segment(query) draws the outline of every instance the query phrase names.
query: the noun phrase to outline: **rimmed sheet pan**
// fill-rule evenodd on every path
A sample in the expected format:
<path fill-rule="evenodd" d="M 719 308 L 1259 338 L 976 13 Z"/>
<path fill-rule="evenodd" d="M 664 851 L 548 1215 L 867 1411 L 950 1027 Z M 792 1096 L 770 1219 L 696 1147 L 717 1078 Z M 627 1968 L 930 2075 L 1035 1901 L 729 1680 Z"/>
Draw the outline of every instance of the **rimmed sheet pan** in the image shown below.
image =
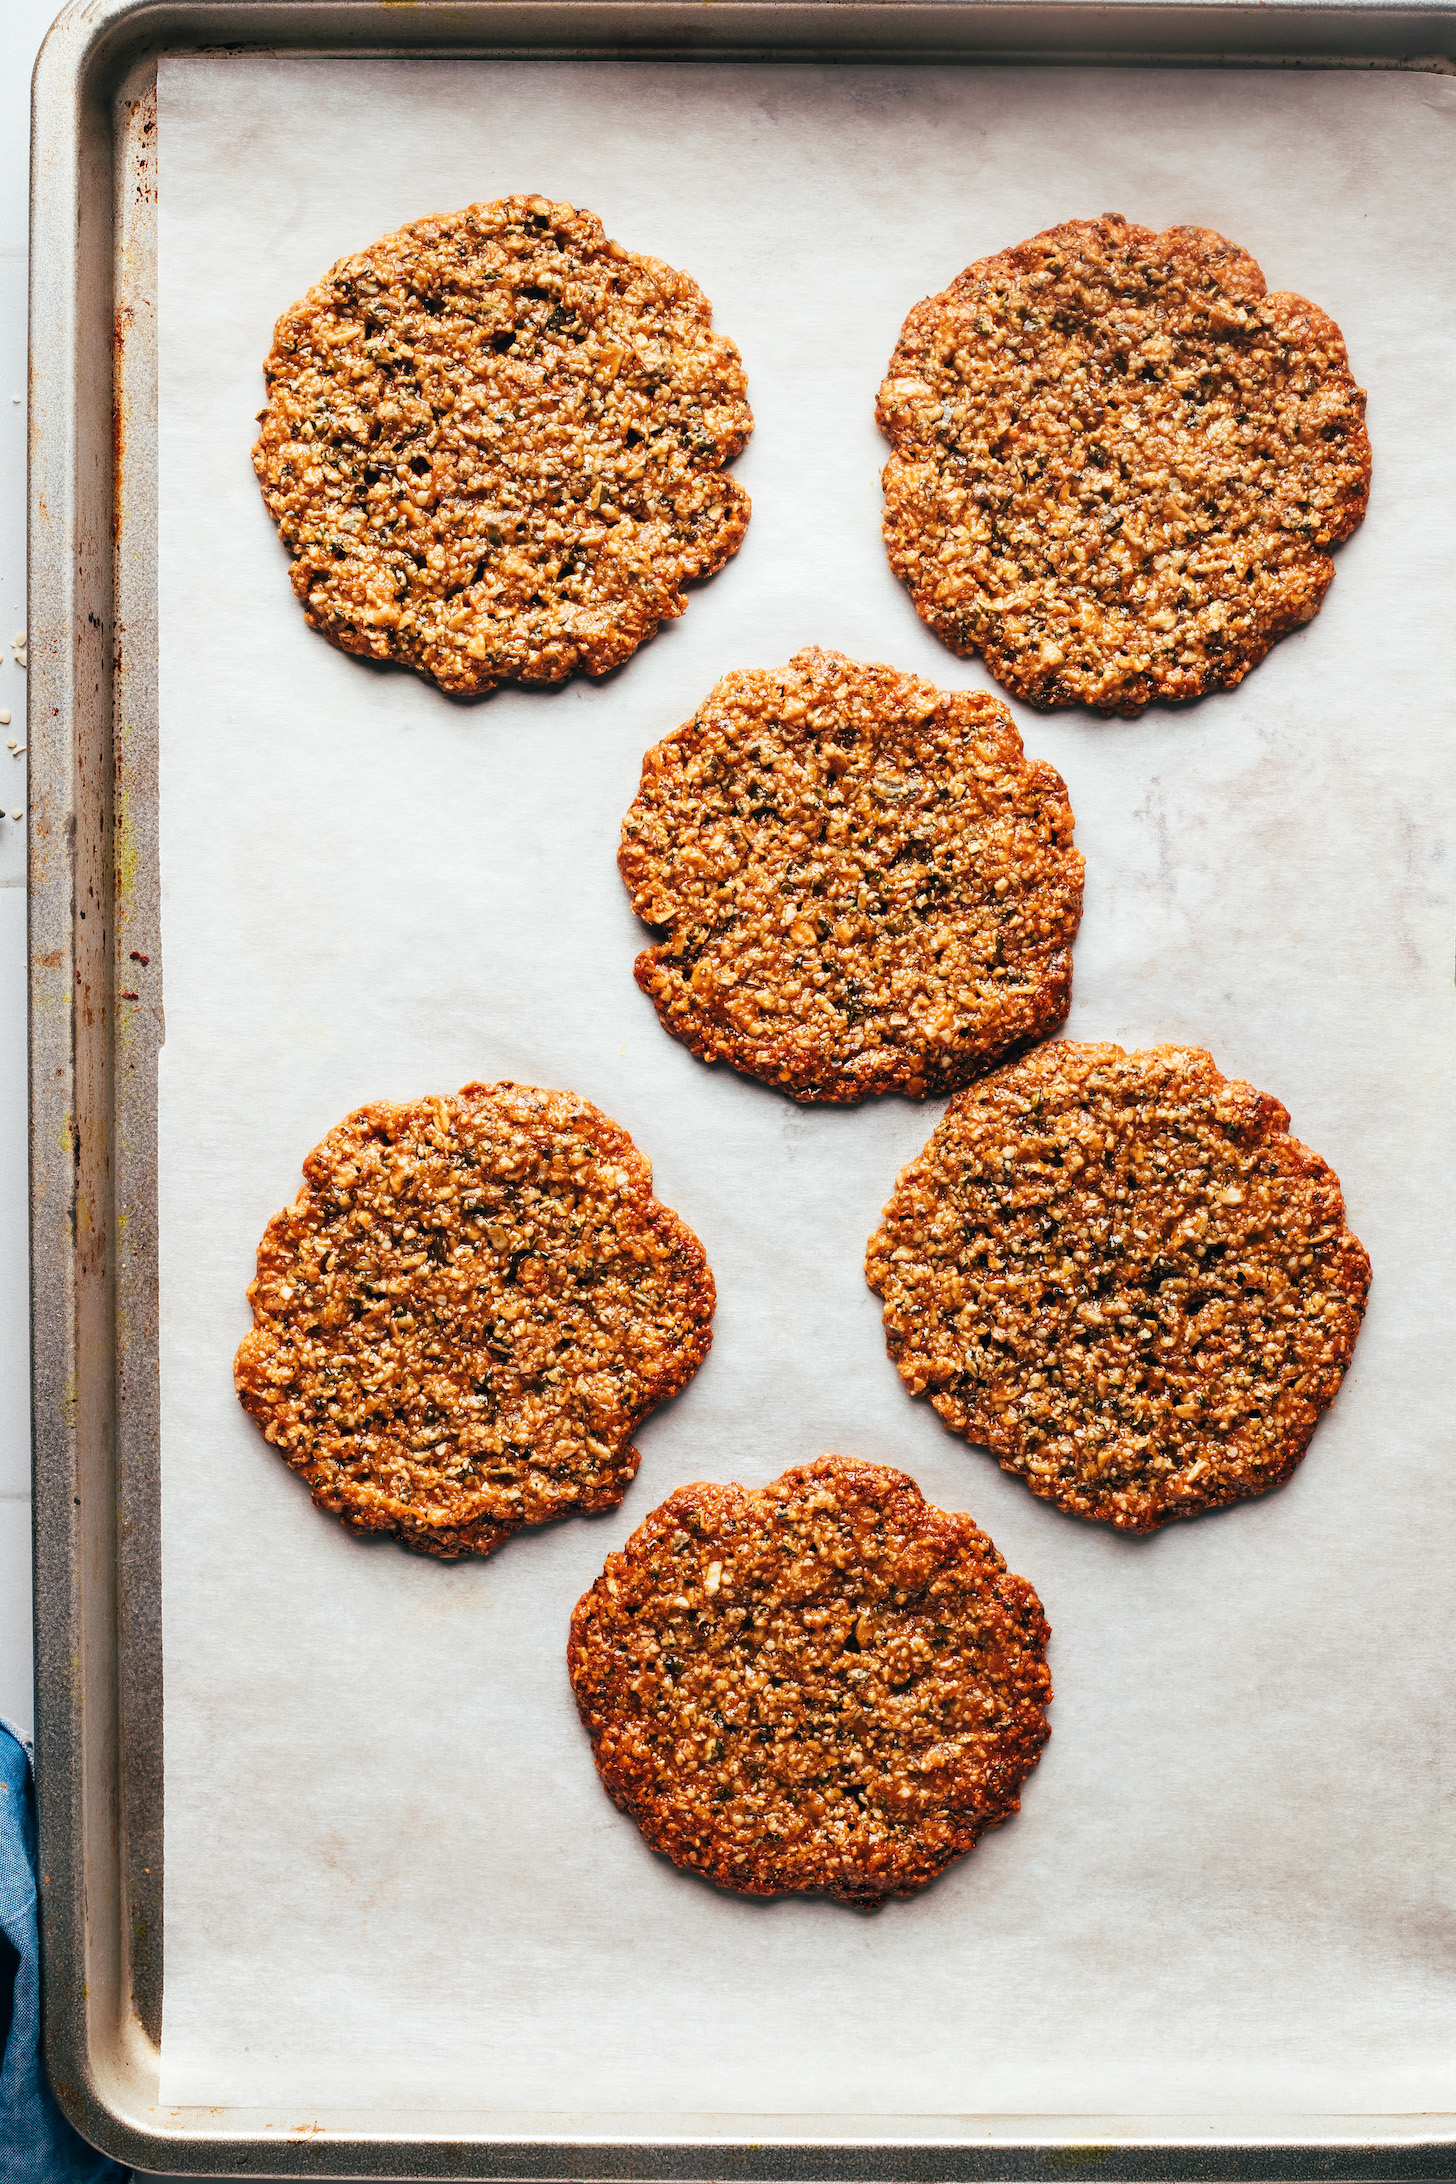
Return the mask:
<path fill-rule="evenodd" d="M 1442 238 L 1456 88 L 1433 60 L 1446 18 L 1319 11 L 1162 11 L 1140 54 L 1207 58 L 1212 26 L 1376 69 L 1048 69 L 1150 30 L 1150 11 L 1073 10 L 841 9 L 583 13 L 411 8 L 411 47 L 344 56 L 383 10 L 81 11 L 52 40 L 37 115 L 82 88 L 72 167 L 40 164 L 33 675 L 36 1205 L 42 1757 L 52 2069 L 82 2128 L 144 2166 L 219 2173 L 833 2175 L 1040 2173 L 1084 2159 L 1102 2174 L 1445 2173 L 1452 1985 L 1440 1753 L 1450 1701 L 1442 1325 L 1450 1237 L 1451 741 L 1439 622 L 1450 597 L 1450 453 L 1433 427 L 1453 341 Z M 879 1203 L 938 1110 L 807 1114 L 669 1046 L 629 978 L 636 934 L 609 857 L 641 755 L 726 668 L 822 641 L 962 684 L 986 679 L 932 641 L 882 568 L 869 397 L 904 308 L 971 258 L 1060 215 L 1104 209 L 1222 226 L 1340 319 L 1371 400 L 1378 489 L 1320 618 L 1229 698 L 1129 725 L 1017 713 L 1028 747 L 1067 774 L 1090 878 L 1070 1035 L 1196 1039 L 1282 1097 L 1341 1174 L 1378 1283 L 1354 1376 L 1293 1487 L 1263 1503 L 1141 1543 L 1066 1524 L 907 1402 L 885 1360 L 857 1261 Z M 301 627 L 245 462 L 267 325 L 332 257 L 420 210 L 506 191 L 534 158 L 623 238 L 691 268 L 746 355 L 760 424 L 739 470 L 757 509 L 744 552 L 622 675 L 549 698 L 509 691 L 470 711 L 331 653 Z M 367 1552 L 324 1525 L 233 1408 L 226 1375 L 252 1243 L 317 1135 L 356 1101 L 483 1075 L 572 1083 L 628 1124 L 710 1249 L 724 1301 L 710 1367 L 643 1438 L 644 1470 L 621 1511 L 458 1571 Z M 1045 1598 L 1055 1629 L 1056 1735 L 1020 1818 L 916 1904 L 864 1923 L 824 1905 L 745 1906 L 664 1871 L 599 1796 L 550 1637 L 608 1549 L 684 1476 L 764 1477 L 826 1445 L 903 1464 L 936 1499 L 972 1508 Z M 55 295 L 67 202 L 80 217 L 73 294 Z M 250 29 L 272 52 L 187 54 Z"/>

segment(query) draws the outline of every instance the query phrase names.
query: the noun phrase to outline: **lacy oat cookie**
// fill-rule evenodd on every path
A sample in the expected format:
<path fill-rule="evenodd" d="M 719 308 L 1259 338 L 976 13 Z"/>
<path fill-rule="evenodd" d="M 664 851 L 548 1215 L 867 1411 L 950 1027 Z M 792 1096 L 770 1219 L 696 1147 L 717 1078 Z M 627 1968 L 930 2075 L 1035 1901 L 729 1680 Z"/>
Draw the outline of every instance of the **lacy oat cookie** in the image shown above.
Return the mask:
<path fill-rule="evenodd" d="M 877 417 L 894 450 L 884 473 L 886 547 L 922 618 L 959 653 L 979 653 L 1011 692 L 1042 708 L 1074 703 L 1131 717 L 1155 699 L 1182 700 L 1238 683 L 1280 637 L 1316 615 L 1334 570 L 1328 554 L 1364 517 L 1371 475 L 1364 392 L 1354 385 L 1340 331 L 1323 311 L 1292 293 L 1266 294 L 1264 276 L 1248 254 L 1206 228 L 1173 227 L 1158 234 L 1110 215 L 1067 223 L 977 264 L 909 314 L 879 394 Z"/>
<path fill-rule="evenodd" d="M 883 1298 L 889 1353 L 913 1393 L 926 1393 L 951 1429 L 991 1448 L 1004 1468 L 1064 1510 L 1137 1532 L 1271 1489 L 1292 1473 L 1350 1364 L 1371 1274 L 1365 1250 L 1345 1225 L 1340 1183 L 1326 1163 L 1288 1134 L 1288 1113 L 1277 1100 L 1221 1075 L 1205 1051 L 1169 1046 L 1131 1055 L 1116 1046 L 1054 1042 L 959 1096 L 919 1158 L 904 1170 L 868 1251 L 867 1280 Z"/>
<path fill-rule="evenodd" d="M 733 672 L 717 685 L 692 721 L 645 756 L 640 792 L 625 821 L 619 863 L 638 914 L 664 936 L 637 959 L 636 976 L 667 1029 L 706 1061 L 723 1060 L 803 1101 L 845 1102 L 893 1090 L 923 1097 L 955 1089 L 1015 1047 L 1040 1037 L 1063 1020 L 1071 997 L 1071 947 L 1081 911 L 1083 858 L 1071 845 L 1073 820 L 1064 783 L 1050 765 L 1027 761 L 1006 707 L 985 691 L 942 692 L 913 676 L 811 647 L 780 670 Z"/>
<path fill-rule="evenodd" d="M 467 1086 L 456 1096 L 365 1106 L 346 1119 L 304 1162 L 305 1188 L 266 1228 L 249 1294 L 256 1322 L 238 1350 L 234 1374 L 240 1400 L 324 1507 L 357 1531 L 394 1533 L 406 1546 L 443 1557 L 488 1553 L 522 1525 L 616 1505 L 639 1466 L 630 1436 L 650 1410 L 687 1384 L 710 1345 L 714 1284 L 698 1239 L 652 1195 L 650 1166 L 623 1130 L 575 1094 L 503 1083 Z"/>
<path fill-rule="evenodd" d="M 594 214 L 538 197 L 516 197 L 417 222 L 342 261 L 279 321 L 265 370 L 270 394 L 253 460 L 269 510 L 293 559 L 292 581 L 310 624 L 347 652 L 406 664 L 457 697 L 479 695 L 506 678 L 546 684 L 614 668 L 685 605 L 684 584 L 716 573 L 743 540 L 750 502 L 722 467 L 743 449 L 753 425 L 736 348 L 711 330 L 711 307 L 689 275 L 609 241 Z"/>
<path fill-rule="evenodd" d="M 568 1656 L 573 1688 L 604 1786 L 658 1852 L 724 1887 L 759 1896 L 813 1890 L 865 1909 L 917 1891 L 1010 1814 L 1048 1736 L 1047 1624 L 1038 1600 L 969 1517 L 935 1508 L 903 1472 L 827 1455 L 758 1490 L 702 1483 L 680 1489 L 645 1521 L 574 1610 Z"/>

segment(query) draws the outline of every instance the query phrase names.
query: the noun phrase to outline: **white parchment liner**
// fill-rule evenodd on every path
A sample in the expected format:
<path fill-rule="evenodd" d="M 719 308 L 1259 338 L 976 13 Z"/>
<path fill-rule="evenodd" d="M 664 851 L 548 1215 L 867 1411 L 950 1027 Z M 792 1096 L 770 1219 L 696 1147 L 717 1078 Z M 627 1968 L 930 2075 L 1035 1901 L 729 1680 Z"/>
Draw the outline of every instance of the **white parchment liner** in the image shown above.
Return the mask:
<path fill-rule="evenodd" d="M 1452 1679 L 1453 853 L 1453 82 L 1436 76 L 320 61 L 217 57 L 165 61 L 161 75 L 163 1073 L 161 1150 L 167 1882 L 163 2100 L 277 2113 L 453 2110 L 602 2132 L 633 2111 L 731 2135 L 734 2116 L 896 2117 L 1191 2112 L 1237 2120 L 1456 2109 L 1455 1855 L 1446 1823 Z M 1294 1482 L 1266 1500 L 1137 1541 L 1063 1518 L 944 1431 L 889 1367 L 860 1263 L 880 1206 L 940 1109 L 802 1110 L 668 1042 L 630 976 L 638 931 L 612 861 L 644 748 L 683 720 L 721 672 L 823 642 L 961 687 L 987 680 L 923 629 L 883 561 L 873 396 L 905 309 L 973 259 L 1071 215 L 1213 225 L 1338 319 L 1370 401 L 1376 490 L 1320 616 L 1230 695 L 1132 724 L 1017 712 L 1029 749 L 1063 769 L 1089 868 L 1071 1036 L 1197 1043 L 1289 1104 L 1297 1131 L 1335 1163 L 1376 1280 L 1354 1371 Z M 414 677 L 352 662 L 306 630 L 247 461 L 273 319 L 338 257 L 413 217 L 528 188 L 589 205 L 619 239 L 692 271 L 746 360 L 758 430 L 736 471 L 755 501 L 747 545 L 678 622 L 605 683 L 455 706 Z M 321 1514 L 236 1405 L 229 1376 L 257 1239 L 313 1144 L 355 1104 L 501 1076 L 576 1088 L 627 1126 L 709 1253 L 721 1295 L 714 1352 L 690 1391 L 642 1432 L 643 1469 L 619 1512 L 523 1538 L 489 1561 L 448 1568 L 351 1539 Z M 827 1448 L 902 1465 L 942 1504 L 970 1509 L 1042 1595 L 1053 1627 L 1054 1736 L 1017 1819 L 915 1901 L 867 1918 L 826 1902 L 735 1900 L 656 1860 L 599 1789 L 563 1671 L 567 1615 L 605 1558 L 669 1489 L 698 1476 L 759 1482 Z"/>

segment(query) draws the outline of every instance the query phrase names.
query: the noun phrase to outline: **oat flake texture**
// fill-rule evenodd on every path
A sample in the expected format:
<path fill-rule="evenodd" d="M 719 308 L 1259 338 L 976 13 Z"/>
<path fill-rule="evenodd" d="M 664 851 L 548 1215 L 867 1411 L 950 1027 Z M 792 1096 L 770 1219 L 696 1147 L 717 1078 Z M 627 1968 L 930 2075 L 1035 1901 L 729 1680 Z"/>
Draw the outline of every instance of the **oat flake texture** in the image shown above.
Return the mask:
<path fill-rule="evenodd" d="M 811 647 L 780 669 L 727 674 L 684 727 L 646 754 L 639 794 L 625 820 L 619 864 L 638 915 L 662 936 L 637 959 L 636 974 L 665 1027 L 705 1061 L 725 1061 L 802 1101 L 853 1102 L 875 1093 L 945 1094 L 1063 1021 L 1071 998 L 1071 948 L 1082 906 L 1083 857 L 1071 846 L 1073 819 L 1063 780 L 1049 764 L 1027 760 L 1007 708 L 986 691 L 944 692 L 914 676 Z"/>
<path fill-rule="evenodd" d="M 877 417 L 894 450 L 884 472 L 888 556 L 923 619 L 957 652 L 978 653 L 1010 692 L 1041 708 L 1073 704 L 1133 716 L 1155 699 L 1182 700 L 1238 683 L 1279 638 L 1316 615 L 1334 570 L 1329 551 L 1352 533 L 1364 516 L 1371 473 L 1363 391 L 1354 385 L 1340 331 L 1321 309 L 1292 293 L 1266 294 L 1262 272 L 1245 251 L 1206 228 L 1149 229 L 1112 216 L 1066 223 L 974 265 L 908 315 L 879 395 Z"/>
<path fill-rule="evenodd" d="M 409 665 L 455 696 L 477 696 L 506 679 L 547 684 L 616 667 L 685 606 L 684 584 L 717 572 L 742 541 L 750 507 L 746 494 L 723 470 L 752 432 L 744 373 L 734 344 L 711 330 L 711 305 L 688 275 L 609 240 L 594 214 L 538 196 L 519 196 L 416 222 L 341 262 L 279 321 L 265 371 L 269 396 L 252 460 L 292 564 L 292 581 L 310 624 L 351 654 Z"/>
<path fill-rule="evenodd" d="M 307 1159 L 299 1197 L 267 1225 L 249 1295 L 256 1323 L 238 1350 L 234 1377 L 241 1401 L 323 1507 L 356 1531 L 391 1533 L 409 1547 L 444 1558 L 488 1553 L 522 1525 L 617 1505 L 639 1466 L 630 1436 L 650 1410 L 686 1385 L 709 1348 L 715 1288 L 699 1241 L 652 1193 L 650 1166 L 623 1130 L 575 1094 L 501 1083 L 468 1085 L 456 1096 L 366 1106 L 344 1120 Z"/>
<path fill-rule="evenodd" d="M 1205 1051 L 1171 1046 L 1133 1054 L 1113 1046 L 1053 1042 L 957 1097 L 919 1158 L 904 1170 L 867 1253 L 868 1282 L 883 1298 L 888 1350 L 912 1393 L 927 1393 L 948 1427 L 993 1451 L 1003 1467 L 1066 1511 L 1136 1532 L 1269 1490 L 1290 1476 L 1349 1365 L 1367 1298 L 1370 1261 L 1346 1225 L 1340 1183 L 1326 1163 L 1288 1134 L 1289 1115 L 1278 1101 L 1220 1073 Z"/>
<path fill-rule="evenodd" d="M 657 1852 L 725 1888 L 756 1895 L 819 1891 L 861 1909 L 916 1892 L 1011 1813 L 1048 1737 L 1047 1625 L 1038 1599 L 969 1517 L 937 1509 L 901 1471 L 828 1454 L 759 1490 L 703 1483 L 683 1487 L 650 1515 L 575 1608 L 567 1657 L 572 1684 L 604 1786 Z"/>

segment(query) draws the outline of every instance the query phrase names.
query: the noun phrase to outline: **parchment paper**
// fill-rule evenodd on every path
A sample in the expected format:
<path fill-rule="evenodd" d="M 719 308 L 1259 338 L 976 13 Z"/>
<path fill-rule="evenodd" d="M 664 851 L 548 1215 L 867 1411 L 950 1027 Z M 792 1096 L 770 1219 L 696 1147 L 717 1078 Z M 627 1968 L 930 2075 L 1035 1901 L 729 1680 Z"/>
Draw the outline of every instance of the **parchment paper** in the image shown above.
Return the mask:
<path fill-rule="evenodd" d="M 1452 1685 L 1453 860 L 1451 183 L 1456 83 L 1428 75 L 384 63 L 215 57 L 161 68 L 162 806 L 166 1039 L 162 1077 L 166 1930 L 163 2098 L 275 2119 L 449 2110 L 490 2129 L 737 2131 L 745 2115 L 895 2136 L 908 2118 L 1200 2115 L 1275 2132 L 1304 2117 L 1456 2110 L 1456 1860 L 1447 1823 Z M 630 974 L 641 941 L 612 860 L 641 759 L 731 665 L 774 664 L 813 640 L 962 686 L 987 680 L 926 632 L 884 564 L 873 396 L 905 309 L 974 259 L 1072 214 L 1215 226 L 1337 317 L 1370 400 L 1376 489 L 1319 617 L 1229 695 L 1131 724 L 1017 712 L 1028 747 L 1064 771 L 1089 869 L 1070 1036 L 1197 1043 L 1290 1105 L 1296 1130 L 1336 1164 L 1376 1279 L 1354 1370 L 1294 1481 L 1269 1498 L 1138 1541 L 1061 1517 L 941 1428 L 888 1364 L 861 1254 L 883 1200 L 941 1111 L 894 1100 L 847 1113 L 802 1110 L 669 1042 Z M 413 217 L 526 188 L 588 204 L 622 240 L 691 270 L 745 356 L 758 429 L 737 470 L 755 505 L 744 550 L 638 658 L 605 682 L 456 706 L 415 678 L 350 661 L 305 628 L 247 461 L 273 319 L 338 257 Z M 713 1354 L 690 1390 L 642 1431 L 643 1469 L 619 1512 L 521 1538 L 492 1560 L 448 1568 L 351 1539 L 321 1514 L 236 1405 L 229 1377 L 257 1240 L 313 1144 L 355 1104 L 501 1076 L 574 1087 L 627 1125 L 709 1253 L 721 1295 Z M 1053 1628 L 1054 1736 L 1017 1818 L 916 1900 L 866 1918 L 828 1902 L 736 1900 L 657 1860 L 600 1791 L 563 1671 L 567 1616 L 605 1558 L 672 1487 L 698 1476 L 759 1482 L 828 1448 L 904 1466 L 934 1500 L 971 1510 L 1043 1596 Z"/>

